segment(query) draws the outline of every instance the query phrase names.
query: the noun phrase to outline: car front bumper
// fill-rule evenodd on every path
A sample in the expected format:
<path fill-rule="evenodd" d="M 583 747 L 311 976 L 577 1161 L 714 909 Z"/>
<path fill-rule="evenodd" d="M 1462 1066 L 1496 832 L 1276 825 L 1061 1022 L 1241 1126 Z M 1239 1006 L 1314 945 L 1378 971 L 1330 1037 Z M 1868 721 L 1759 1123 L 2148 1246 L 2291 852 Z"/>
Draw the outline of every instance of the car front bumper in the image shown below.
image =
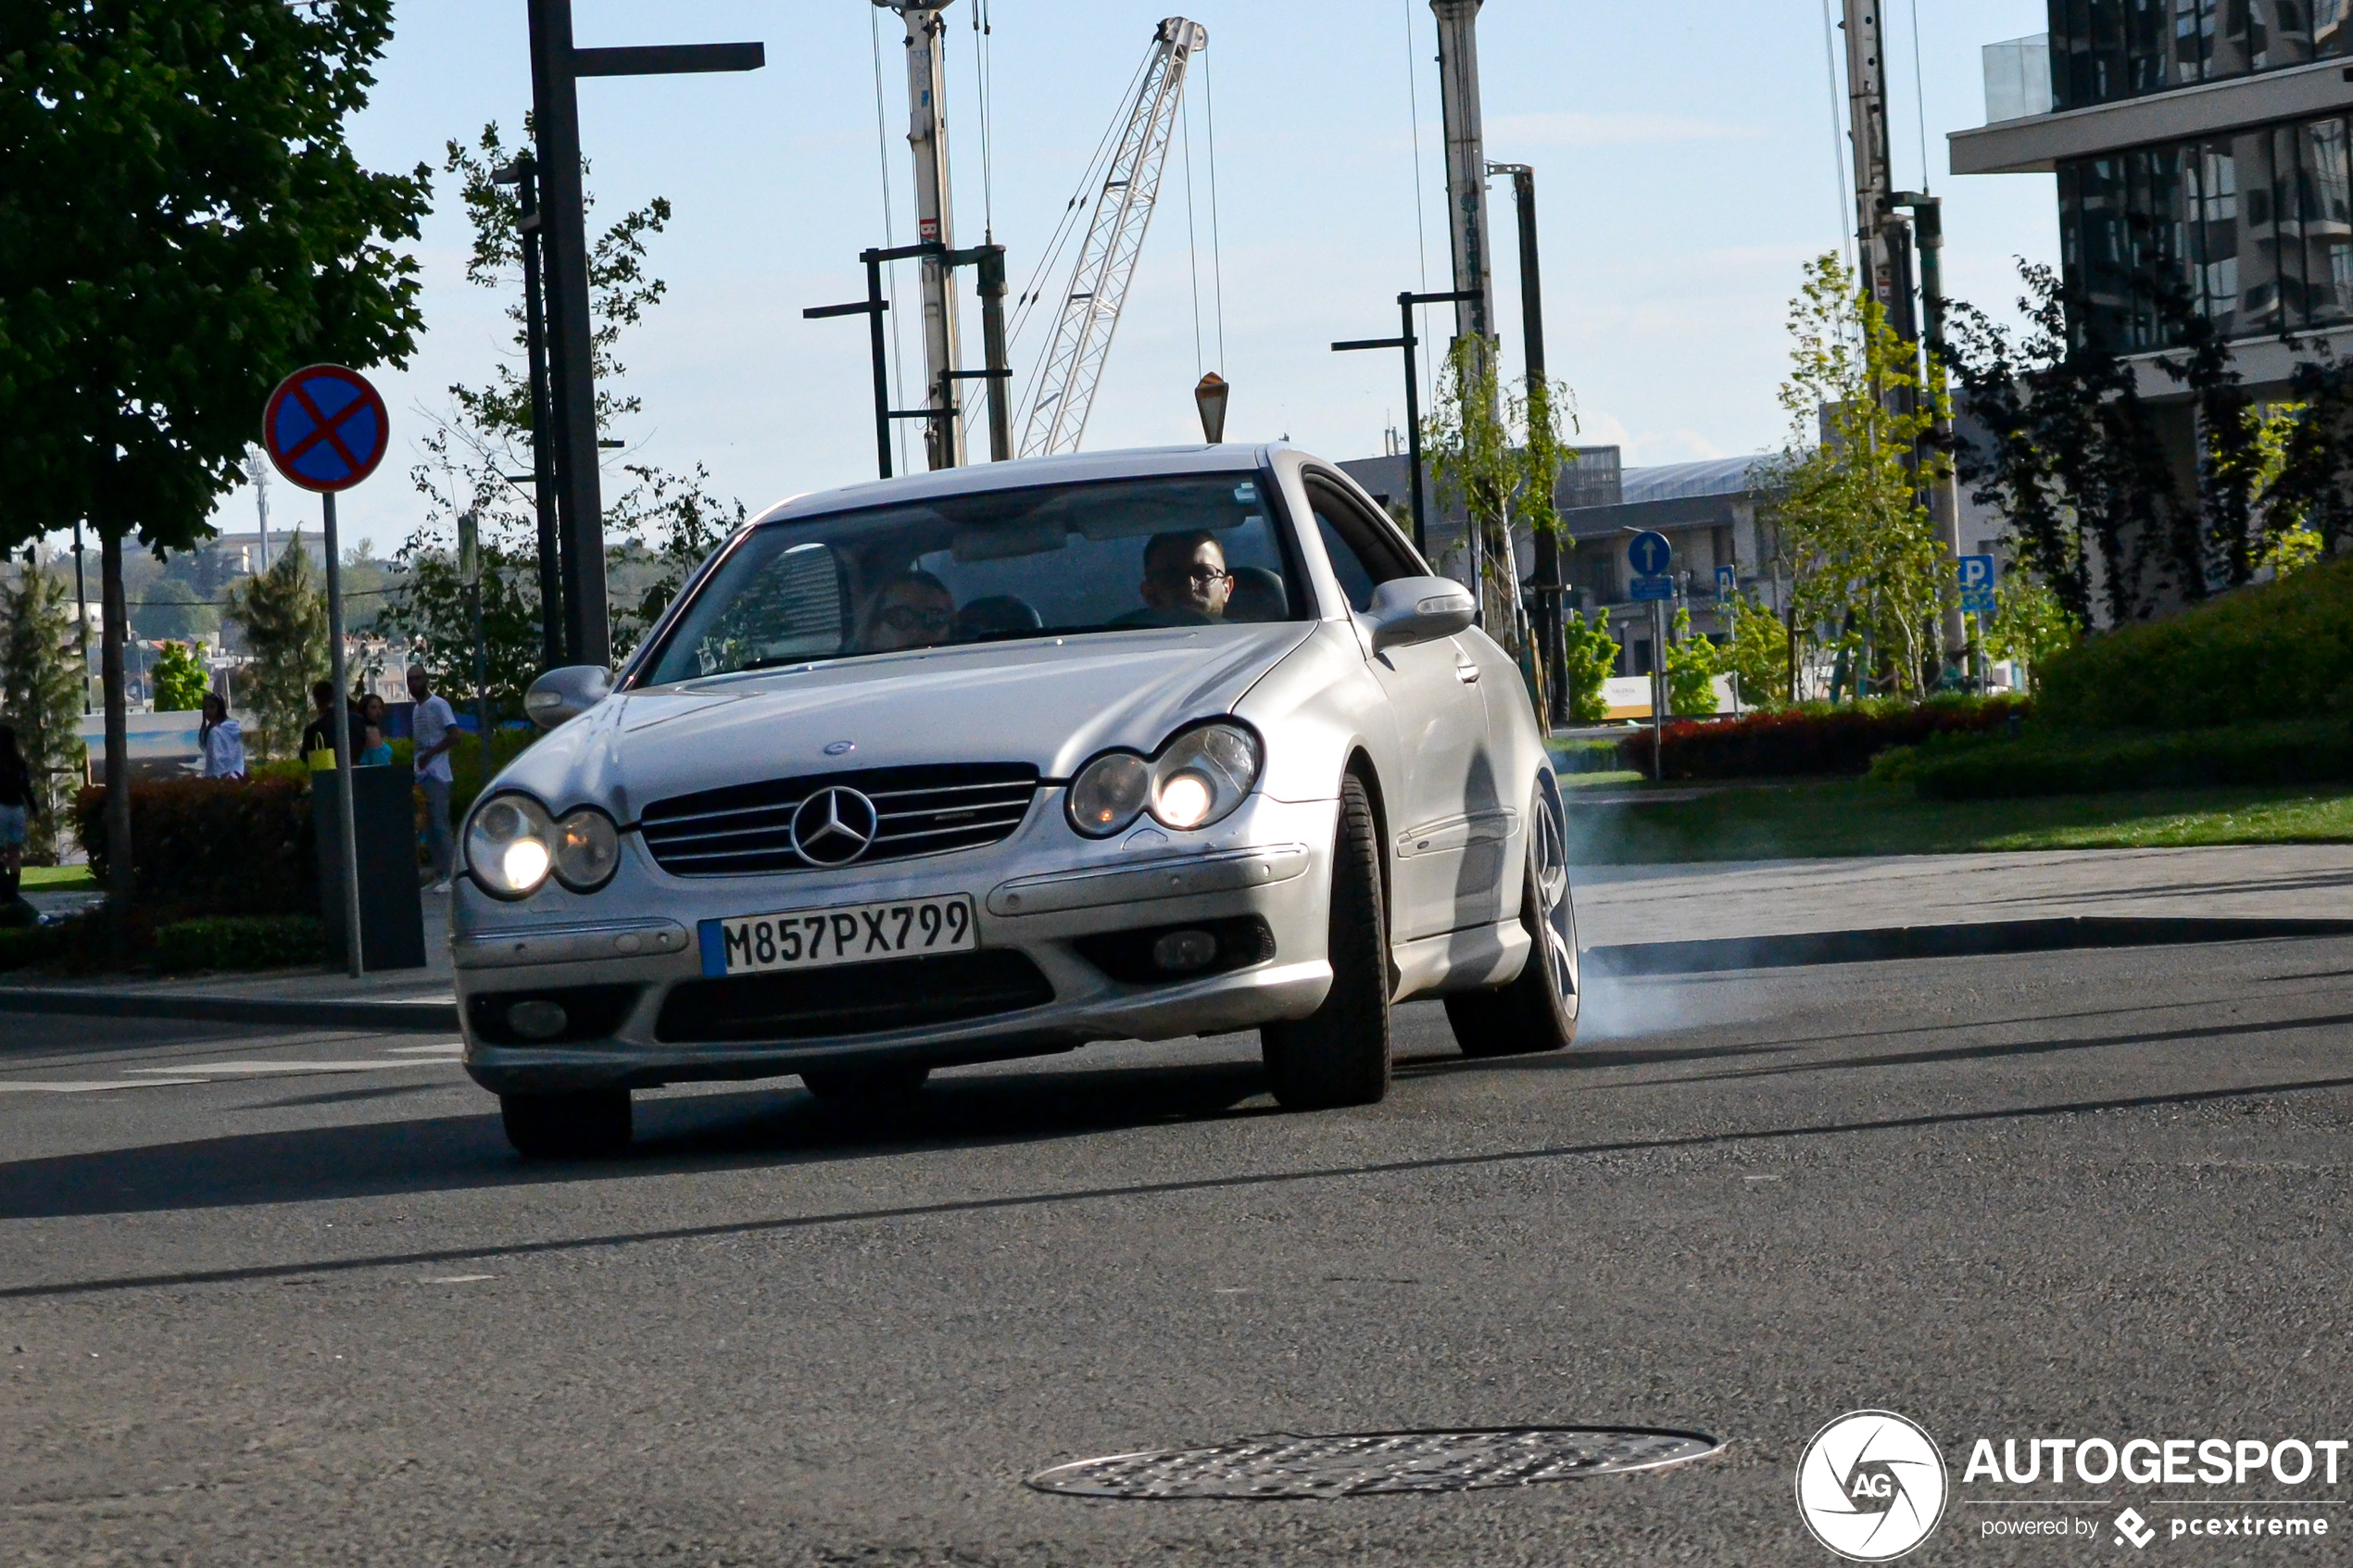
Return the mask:
<path fill-rule="evenodd" d="M 1153 1040 L 1241 1030 L 1312 1012 L 1331 983 L 1325 949 L 1335 802 L 1287 803 L 1253 795 L 1231 818 L 1198 834 L 1176 834 L 1147 826 L 1108 842 L 1082 840 L 1064 822 L 1062 790 L 1042 787 L 1013 836 L 984 848 L 835 871 L 683 879 L 662 872 L 631 833 L 614 882 L 594 895 L 573 895 L 552 884 L 519 903 L 493 899 L 462 876 L 452 890 L 452 945 L 468 1073 L 493 1092 L 552 1092 L 789 1074 L 814 1066 L 950 1065 L 1055 1052 L 1109 1039 Z M 947 1022 L 879 1029 L 793 1027 L 788 1036 L 685 1039 L 664 1011 L 677 987 L 706 981 L 698 933 L 704 921 L 962 893 L 973 897 L 980 952 L 1021 954 L 1051 990 L 1052 998 Z M 1132 961 L 1105 968 L 1103 937 L 1202 924 L 1253 932 L 1260 922 L 1272 954 L 1209 973 L 1139 978 Z M 573 1031 L 556 1041 L 525 1042 L 504 1022 L 508 1009 L 529 998 L 574 999 Z M 923 984 L 923 970 L 880 964 L 814 971 L 854 985 L 856 970 L 871 970 L 879 989 Z"/>

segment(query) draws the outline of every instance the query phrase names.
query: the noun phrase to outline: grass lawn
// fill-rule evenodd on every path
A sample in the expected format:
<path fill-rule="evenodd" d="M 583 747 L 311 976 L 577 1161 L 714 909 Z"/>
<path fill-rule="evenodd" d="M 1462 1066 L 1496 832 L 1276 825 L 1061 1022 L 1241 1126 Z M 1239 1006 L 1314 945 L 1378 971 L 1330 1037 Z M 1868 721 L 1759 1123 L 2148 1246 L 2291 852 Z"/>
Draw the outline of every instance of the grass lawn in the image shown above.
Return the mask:
<path fill-rule="evenodd" d="M 53 867 L 26 866 L 22 870 L 21 884 L 26 888 L 52 892 L 94 890 L 96 885 L 87 864 Z"/>
<path fill-rule="evenodd" d="M 1901 786 L 1842 781 L 1712 788 L 1696 798 L 1579 806 L 1577 788 L 1567 789 L 1573 860 L 1586 864 L 1640 864 L 1686 861 L 1952 852 L 2296 843 L 2353 843 L 2353 790 L 2307 786 L 2168 790 L 1961 802 L 1924 802 Z M 1578 783 L 1641 788 L 1638 775 L 1590 775 Z"/>

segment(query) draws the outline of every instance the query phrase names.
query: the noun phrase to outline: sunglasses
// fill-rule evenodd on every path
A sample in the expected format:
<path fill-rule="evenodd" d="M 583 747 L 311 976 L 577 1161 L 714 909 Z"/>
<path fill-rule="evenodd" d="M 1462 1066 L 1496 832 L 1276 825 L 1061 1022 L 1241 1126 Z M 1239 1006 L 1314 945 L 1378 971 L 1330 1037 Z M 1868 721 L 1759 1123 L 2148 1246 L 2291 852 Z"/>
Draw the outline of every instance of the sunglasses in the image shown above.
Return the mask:
<path fill-rule="evenodd" d="M 910 606 L 900 605 L 887 608 L 880 616 L 881 623 L 892 631 L 904 633 L 916 631 L 937 632 L 947 630 L 952 623 L 952 612 L 937 608 L 924 609 Z"/>
<path fill-rule="evenodd" d="M 1230 578 L 1230 572 L 1223 568 L 1196 564 L 1186 570 L 1165 569 L 1154 575 L 1170 580 L 1187 580 L 1195 584 L 1204 586 Z"/>

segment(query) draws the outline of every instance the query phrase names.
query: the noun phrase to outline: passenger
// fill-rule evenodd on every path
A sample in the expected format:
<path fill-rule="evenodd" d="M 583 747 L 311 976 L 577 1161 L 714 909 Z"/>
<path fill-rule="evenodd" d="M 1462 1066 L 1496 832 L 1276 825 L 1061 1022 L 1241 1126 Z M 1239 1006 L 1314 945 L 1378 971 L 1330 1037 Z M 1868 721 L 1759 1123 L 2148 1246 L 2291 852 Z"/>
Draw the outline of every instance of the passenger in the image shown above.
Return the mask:
<path fill-rule="evenodd" d="M 1223 621 L 1234 581 L 1218 543 L 1205 530 L 1158 533 L 1147 543 L 1143 558 L 1144 572 L 1140 592 L 1145 606 L 1165 617 L 1160 624 L 1182 624 Z"/>
<path fill-rule="evenodd" d="M 900 574 L 883 588 L 869 614 L 863 644 L 867 651 L 881 652 L 937 646 L 949 641 L 957 610 L 953 596 L 944 583 L 927 571 L 910 570 Z"/>

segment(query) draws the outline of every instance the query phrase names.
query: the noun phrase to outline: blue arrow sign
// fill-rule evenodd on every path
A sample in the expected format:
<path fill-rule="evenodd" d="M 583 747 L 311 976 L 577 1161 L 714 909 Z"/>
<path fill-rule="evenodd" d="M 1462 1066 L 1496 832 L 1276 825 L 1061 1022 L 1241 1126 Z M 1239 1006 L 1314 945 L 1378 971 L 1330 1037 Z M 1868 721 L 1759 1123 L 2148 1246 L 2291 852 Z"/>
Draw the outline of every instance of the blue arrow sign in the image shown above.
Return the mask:
<path fill-rule="evenodd" d="M 1628 558 L 1637 574 L 1643 577 L 1662 577 L 1668 571 L 1672 558 L 1671 545 L 1665 535 L 1654 531 L 1643 531 L 1634 535 L 1628 546 Z"/>

